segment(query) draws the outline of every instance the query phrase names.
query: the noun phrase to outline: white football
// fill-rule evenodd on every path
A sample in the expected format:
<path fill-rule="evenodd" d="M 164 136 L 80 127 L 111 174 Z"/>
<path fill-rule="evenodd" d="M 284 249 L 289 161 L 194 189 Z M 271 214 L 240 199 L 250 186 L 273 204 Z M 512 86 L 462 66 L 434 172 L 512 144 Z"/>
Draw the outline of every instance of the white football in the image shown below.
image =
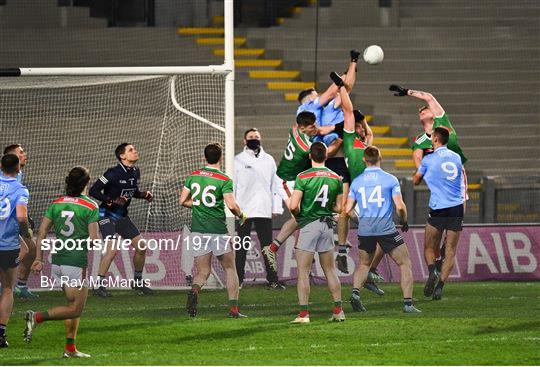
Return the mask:
<path fill-rule="evenodd" d="M 382 62 L 384 58 L 384 53 L 381 47 L 377 45 L 371 45 L 366 48 L 363 53 L 363 58 L 365 62 L 371 65 L 376 65 Z"/>

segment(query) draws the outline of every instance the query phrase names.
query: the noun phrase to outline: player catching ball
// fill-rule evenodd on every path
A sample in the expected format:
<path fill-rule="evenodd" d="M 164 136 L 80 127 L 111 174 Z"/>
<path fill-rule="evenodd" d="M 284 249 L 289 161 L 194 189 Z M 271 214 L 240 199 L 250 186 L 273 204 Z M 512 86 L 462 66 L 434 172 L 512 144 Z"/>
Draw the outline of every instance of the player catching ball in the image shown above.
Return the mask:
<path fill-rule="evenodd" d="M 216 256 L 226 274 L 226 283 L 230 308 L 228 317 L 235 318 L 247 317 L 240 313 L 238 305 L 239 293 L 239 282 L 235 264 L 235 253 L 232 242 L 227 230 L 225 210 L 225 204 L 240 220 L 241 226 L 247 218 L 242 212 L 235 199 L 233 191 L 233 181 L 219 169 L 223 159 L 222 148 L 219 143 L 212 143 L 205 146 L 204 153 L 207 164 L 204 168 L 197 170 L 187 177 L 181 192 L 180 201 L 181 205 L 192 210 L 191 233 L 185 246 L 185 250 L 192 252 L 197 273 L 193 279 L 192 287 L 187 299 L 187 312 L 190 317 L 196 317 L 198 301 L 200 291 L 206 282 L 211 272 L 211 266 L 212 256 Z"/>
<path fill-rule="evenodd" d="M 99 239 L 98 229 L 99 213 L 98 205 L 86 196 L 87 189 L 90 178 L 88 170 L 83 167 L 73 167 L 65 179 L 66 187 L 66 195 L 56 199 L 49 205 L 38 231 L 36 260 L 32 265 L 32 270 L 38 275 L 43 269 L 43 242 L 51 228 L 54 228 L 56 238 L 67 247 L 69 241 L 82 241 L 83 246 L 78 246 L 74 248 L 61 248 L 52 254 L 52 262 L 51 274 L 55 283 L 62 286 L 63 291 L 68 303 L 64 306 L 58 306 L 42 312 L 27 311 L 25 316 L 26 326 L 24 333 L 24 340 L 30 343 L 35 328 L 43 322 L 53 320 L 64 320 L 66 333 L 66 341 L 63 357 L 85 358 L 91 355 L 77 351 L 75 341 L 81 316 L 85 305 L 88 293 L 88 286 L 87 282 L 88 247 L 86 240 L 90 239 L 92 241 Z"/>
<path fill-rule="evenodd" d="M 118 165 L 110 168 L 92 185 L 90 192 L 91 196 L 101 201 L 99 212 L 100 216 L 99 226 L 103 240 L 119 235 L 124 239 L 130 240 L 135 252 L 133 260 L 134 266 L 134 279 L 132 288 L 140 295 L 150 295 L 154 292 L 144 284 L 142 277 L 146 256 L 146 251 L 140 248 L 142 238 L 139 231 L 128 215 L 128 209 L 132 198 L 144 199 L 150 202 L 154 199 L 150 191 L 140 191 L 138 185 L 140 177 L 140 171 L 135 165 L 139 158 L 139 154 L 133 145 L 129 143 L 122 143 L 115 150 L 115 155 L 119 161 Z M 99 297 L 111 297 L 105 286 L 106 275 L 112 262 L 118 251 L 114 245 L 107 245 L 107 250 L 100 263 L 98 276 L 100 285 L 93 293 Z"/>
<path fill-rule="evenodd" d="M 295 253 L 298 269 L 297 289 L 300 308 L 300 313 L 291 323 L 310 323 L 308 306 L 309 302 L 310 286 L 309 275 L 315 253 L 319 254 L 320 263 L 328 283 L 328 287 L 334 302 L 334 308 L 330 321 L 345 321 L 345 316 L 342 308 L 341 285 L 335 271 L 333 230 L 334 226 L 333 213 L 340 213 L 342 209 L 342 202 L 343 184 L 340 176 L 326 167 L 324 163 L 327 158 L 327 146 L 320 142 L 314 142 L 310 148 L 311 168 L 301 173 L 297 176 L 293 194 L 291 198 L 290 210 L 296 218 L 300 231 Z"/>

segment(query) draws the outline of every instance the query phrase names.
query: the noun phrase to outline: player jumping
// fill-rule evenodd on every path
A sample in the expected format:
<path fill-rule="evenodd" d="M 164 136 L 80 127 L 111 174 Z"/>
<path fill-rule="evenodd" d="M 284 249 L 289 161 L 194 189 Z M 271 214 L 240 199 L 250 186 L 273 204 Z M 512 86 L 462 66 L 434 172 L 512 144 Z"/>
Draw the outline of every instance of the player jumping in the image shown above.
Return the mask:
<path fill-rule="evenodd" d="M 425 260 L 429 267 L 429 276 L 424 289 L 424 295 L 431 296 L 435 300 L 441 300 L 443 291 L 443 287 L 453 269 L 455 254 L 461 232 L 464 212 L 462 180 L 462 158 L 447 147 L 450 135 L 447 129 L 438 127 L 433 130 L 432 139 L 434 152 L 422 159 L 420 166 L 413 177 L 413 184 L 419 185 L 423 177 L 426 182 L 431 193 L 429 203 L 430 212 L 425 231 Z M 439 247 L 444 230 L 446 230 L 446 258 L 442 265 L 442 270 L 440 274 L 435 270 L 435 249 Z"/>
<path fill-rule="evenodd" d="M 290 323 L 310 323 L 308 306 L 310 290 L 309 275 L 315 253 L 319 254 L 320 263 L 325 275 L 334 303 L 333 313 L 330 321 L 345 321 L 345 316 L 342 308 L 341 285 L 335 271 L 333 230 L 334 224 L 333 214 L 342 212 L 342 199 L 343 185 L 341 177 L 326 167 L 324 163 L 327 158 L 327 149 L 323 142 L 314 142 L 310 148 L 311 168 L 301 173 L 297 176 L 290 206 L 292 214 L 296 217 L 300 230 L 298 241 L 295 252 L 298 269 L 298 281 L 297 285 L 300 308 L 300 314 Z"/>
<path fill-rule="evenodd" d="M 129 143 L 122 143 L 115 150 L 115 155 L 119 161 L 118 165 L 110 168 L 96 181 L 90 189 L 90 195 L 101 202 L 99 211 L 100 217 L 99 226 L 103 239 L 112 238 L 117 234 L 123 238 L 130 240 L 135 252 L 133 260 L 134 264 L 134 282 L 133 289 L 139 294 L 150 295 L 154 292 L 143 283 L 142 276 L 146 255 L 146 251 L 140 248 L 142 238 L 139 231 L 128 216 L 128 208 L 132 198 L 144 199 L 151 203 L 153 196 L 150 191 L 140 191 L 138 185 L 140 177 L 140 171 L 135 165 L 139 158 L 139 154 L 133 145 Z M 97 296 L 102 297 L 111 296 L 104 285 L 106 275 L 118 249 L 112 246 L 107 246 L 107 250 L 100 263 L 98 276 L 100 286 L 92 292 Z"/>
<path fill-rule="evenodd" d="M 226 282 L 230 308 L 229 317 L 236 318 L 247 317 L 239 312 L 238 302 L 239 298 L 239 282 L 235 264 L 235 253 L 233 249 L 233 244 L 227 230 L 225 210 L 224 204 L 230 209 L 233 214 L 240 218 L 240 226 L 247 218 L 242 212 L 235 199 L 233 191 L 233 181 L 224 173 L 220 169 L 223 158 L 221 145 L 217 143 L 212 143 L 205 146 L 204 153 L 207 164 L 204 168 L 197 170 L 187 177 L 179 199 L 181 205 L 192 210 L 191 232 L 188 243 L 184 243 L 187 251 L 192 251 L 197 272 L 193 280 L 192 287 L 187 300 L 187 312 L 190 317 L 196 317 L 199 292 L 206 282 L 211 272 L 211 263 L 213 255 L 217 257 L 226 274 Z"/>
<path fill-rule="evenodd" d="M 7 154 L 1 157 L 0 194 L 0 282 L 2 286 L 0 298 L 0 348 L 8 347 L 6 332 L 7 325 L 12 312 L 14 300 L 13 291 L 16 279 L 16 269 L 19 264 L 20 246 L 19 236 L 30 248 L 35 247 L 29 227 L 27 207 L 29 199 L 28 189 L 16 180 L 20 170 L 19 157 L 14 154 Z"/>
<path fill-rule="evenodd" d="M 63 358 L 85 358 L 91 355 L 77 351 L 75 341 L 81 316 L 85 305 L 88 293 L 87 274 L 87 258 L 88 246 L 84 242 L 80 249 L 70 249 L 62 248 L 52 255 L 52 262 L 51 274 L 54 281 L 61 285 L 68 304 L 64 306 L 58 306 L 42 312 L 27 311 L 25 316 L 26 326 L 24 333 L 24 340 L 30 343 L 35 328 L 43 322 L 51 320 L 64 320 L 66 335 L 66 340 Z M 47 236 L 49 231 L 53 226 L 57 241 L 61 240 L 65 245 L 67 240 L 80 241 L 99 239 L 98 230 L 99 212 L 98 205 L 86 196 L 87 189 L 90 178 L 88 170 L 83 167 L 73 167 L 65 179 L 66 187 L 66 196 L 55 199 L 47 209 L 38 231 L 37 242 L 38 243 L 36 260 L 32 266 L 32 270 L 38 275 L 43 269 L 43 259 L 42 242 Z"/>
<path fill-rule="evenodd" d="M 432 94 L 425 92 L 408 89 L 395 85 L 391 85 L 389 89 L 394 92 L 394 96 L 410 96 L 424 101 L 427 105 L 422 106 L 419 110 L 419 119 L 424 129 L 424 133 L 418 135 L 415 139 L 412 149 L 413 151 L 412 156 L 416 169 L 418 169 L 423 158 L 434 151 L 431 137 L 434 129 L 438 127 L 442 127 L 448 130 L 450 134 L 448 145 L 449 149 L 460 155 L 462 166 L 468 161 L 458 142 L 457 134 L 443 108 Z M 437 246 L 435 249 L 435 271 L 440 274 L 445 256 L 445 250 L 446 236 L 441 247 Z M 464 210 L 466 205 L 466 200 L 468 200 L 467 187 L 467 175 L 463 167 L 462 184 L 462 188 L 464 196 Z M 425 294 L 429 297 L 432 294 Z M 428 267 L 432 264 L 427 263 Z"/>
<path fill-rule="evenodd" d="M 416 313 L 421 312 L 413 306 L 412 296 L 413 290 L 413 281 L 412 266 L 407 248 L 393 221 L 393 202 L 400 219 L 403 233 L 408 230 L 406 207 L 402 199 L 400 186 L 396 177 L 380 169 L 381 157 L 378 147 L 370 146 L 365 150 L 363 159 L 367 166 L 363 173 L 353 181 L 345 210 L 348 214 L 356 207 L 359 218 L 358 235 L 360 263 L 359 270 L 354 274 L 352 294 L 350 300 L 353 310 L 362 312 L 367 311 L 360 300 L 360 289 L 367 279 L 377 245 L 378 243 L 384 252 L 390 256 L 400 268 L 401 278 L 401 288 L 403 293 L 404 303 L 403 311 L 407 313 Z"/>

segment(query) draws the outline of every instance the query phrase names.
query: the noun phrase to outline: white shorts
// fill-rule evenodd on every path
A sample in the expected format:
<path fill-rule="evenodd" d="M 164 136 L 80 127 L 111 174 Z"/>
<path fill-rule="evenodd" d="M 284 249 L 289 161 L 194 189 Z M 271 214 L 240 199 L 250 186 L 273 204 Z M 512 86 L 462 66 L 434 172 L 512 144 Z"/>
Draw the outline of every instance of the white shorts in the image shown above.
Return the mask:
<path fill-rule="evenodd" d="M 76 266 L 52 264 L 51 269 L 51 276 L 57 285 L 65 285 L 72 284 L 78 289 L 81 285 L 87 288 L 87 268 L 76 267 Z"/>
<path fill-rule="evenodd" d="M 213 253 L 214 256 L 220 256 L 229 252 L 232 251 L 232 246 L 229 234 L 207 234 L 192 232 L 189 236 L 186 242 L 186 249 L 184 250 L 190 251 L 193 257 L 198 257 L 203 256 L 209 253 Z"/>
<path fill-rule="evenodd" d="M 309 252 L 326 252 L 332 250 L 334 247 L 334 238 L 333 229 L 328 226 L 328 224 L 317 219 L 300 229 L 296 248 L 302 250 Z"/>

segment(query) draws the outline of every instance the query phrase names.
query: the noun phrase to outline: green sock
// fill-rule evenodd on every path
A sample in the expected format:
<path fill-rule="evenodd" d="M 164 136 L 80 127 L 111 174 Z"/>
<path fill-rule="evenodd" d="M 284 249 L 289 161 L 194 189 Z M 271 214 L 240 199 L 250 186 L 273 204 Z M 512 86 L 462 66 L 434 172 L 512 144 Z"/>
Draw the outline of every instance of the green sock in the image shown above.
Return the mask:
<path fill-rule="evenodd" d="M 237 308 L 238 304 L 238 299 L 230 299 L 229 302 L 229 306 L 232 306 L 230 307 L 236 306 Z"/>
<path fill-rule="evenodd" d="M 334 303 L 334 307 L 340 307 L 341 309 L 342 305 L 342 301 L 341 300 L 339 301 L 335 301 Z"/>
<path fill-rule="evenodd" d="M 66 345 L 74 345 L 75 343 L 75 338 L 66 338 Z"/>
<path fill-rule="evenodd" d="M 200 292 L 201 288 L 201 286 L 197 284 L 193 284 L 192 287 L 192 291 L 196 293 L 197 295 Z"/>

